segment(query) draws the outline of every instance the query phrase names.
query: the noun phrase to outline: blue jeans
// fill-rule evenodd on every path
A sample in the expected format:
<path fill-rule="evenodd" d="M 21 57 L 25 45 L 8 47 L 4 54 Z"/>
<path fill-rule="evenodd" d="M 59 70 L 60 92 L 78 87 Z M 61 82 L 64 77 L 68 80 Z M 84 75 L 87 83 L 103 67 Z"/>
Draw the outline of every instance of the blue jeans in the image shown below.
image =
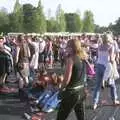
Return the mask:
<path fill-rule="evenodd" d="M 96 67 L 96 84 L 93 97 L 94 103 L 94 104 L 98 104 L 100 95 L 101 86 L 104 73 L 105 69 L 105 66 L 100 64 L 97 64 Z M 110 86 L 111 99 L 114 101 L 118 99 L 116 87 L 115 82 L 115 80 Z"/>

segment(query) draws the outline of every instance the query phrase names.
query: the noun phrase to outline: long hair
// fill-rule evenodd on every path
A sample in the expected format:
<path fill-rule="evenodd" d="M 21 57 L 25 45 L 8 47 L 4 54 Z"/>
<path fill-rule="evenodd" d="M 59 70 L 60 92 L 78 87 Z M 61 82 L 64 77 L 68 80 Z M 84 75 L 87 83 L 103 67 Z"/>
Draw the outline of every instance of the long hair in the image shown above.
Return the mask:
<path fill-rule="evenodd" d="M 104 34 L 102 37 L 103 44 L 112 43 L 113 43 L 113 39 L 111 34 Z"/>
<path fill-rule="evenodd" d="M 82 46 L 80 40 L 73 39 L 68 41 L 69 47 L 73 48 L 72 49 L 73 54 L 78 56 L 81 57 L 79 58 L 83 60 L 87 59 L 88 56 L 86 52 Z"/>

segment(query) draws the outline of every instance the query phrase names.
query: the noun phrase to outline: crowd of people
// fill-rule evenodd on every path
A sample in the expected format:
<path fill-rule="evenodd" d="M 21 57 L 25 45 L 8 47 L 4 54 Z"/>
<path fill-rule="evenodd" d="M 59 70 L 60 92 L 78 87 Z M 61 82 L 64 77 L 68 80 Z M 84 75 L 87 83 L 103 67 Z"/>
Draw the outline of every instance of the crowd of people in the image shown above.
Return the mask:
<path fill-rule="evenodd" d="M 16 80 L 18 84 L 18 94 L 21 101 L 25 101 L 30 103 L 31 107 L 31 111 L 35 111 L 50 112 L 58 108 L 57 120 L 66 120 L 68 116 L 72 109 L 74 109 L 78 120 L 85 120 L 85 104 L 84 104 L 86 96 L 88 93 L 87 87 L 88 87 L 87 81 L 88 77 L 92 78 L 95 77 L 96 79 L 95 87 L 93 97 L 93 109 L 95 110 L 98 106 L 100 94 L 100 89 L 105 87 L 107 82 L 110 87 L 111 98 L 114 104 L 120 104 L 116 87 L 115 80 L 119 78 L 119 75 L 117 67 L 119 63 L 120 59 L 119 55 L 120 51 L 119 47 L 120 43 L 120 37 L 114 37 L 112 33 L 111 32 L 100 35 L 88 35 L 84 34 L 77 36 L 43 36 L 45 37 L 27 35 L 9 36 L 0 36 L 0 67 L 1 65 L 0 72 L 0 93 L 5 92 L 9 92 L 12 90 L 6 85 L 6 81 L 10 74 L 15 74 Z M 65 72 L 58 73 L 55 71 L 50 73 L 50 69 L 54 69 L 57 64 L 60 64 L 61 70 Z"/>

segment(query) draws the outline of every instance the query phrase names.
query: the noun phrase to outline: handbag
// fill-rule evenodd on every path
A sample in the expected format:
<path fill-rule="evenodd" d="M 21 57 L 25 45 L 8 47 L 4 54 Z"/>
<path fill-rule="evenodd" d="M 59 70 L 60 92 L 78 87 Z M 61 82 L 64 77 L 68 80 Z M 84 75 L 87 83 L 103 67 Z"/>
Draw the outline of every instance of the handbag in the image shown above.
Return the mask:
<path fill-rule="evenodd" d="M 95 72 L 94 65 L 89 63 L 90 62 L 86 61 L 87 67 L 87 75 L 94 76 L 95 74 Z"/>

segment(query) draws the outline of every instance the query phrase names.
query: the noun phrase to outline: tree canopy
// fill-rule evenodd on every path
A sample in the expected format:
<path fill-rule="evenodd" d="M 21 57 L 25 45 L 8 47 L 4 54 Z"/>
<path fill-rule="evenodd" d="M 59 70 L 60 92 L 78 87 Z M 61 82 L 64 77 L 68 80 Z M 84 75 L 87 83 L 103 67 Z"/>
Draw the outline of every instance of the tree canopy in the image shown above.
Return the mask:
<path fill-rule="evenodd" d="M 84 13 L 83 24 L 83 32 L 94 32 L 94 22 L 93 13 L 90 11 L 86 10 Z"/>
<path fill-rule="evenodd" d="M 81 32 L 82 28 L 82 24 L 80 18 L 80 16 L 76 13 L 67 13 L 66 15 L 65 13 L 66 23 L 66 31 L 69 32 Z"/>
<path fill-rule="evenodd" d="M 66 23 L 65 19 L 64 12 L 62 9 L 61 4 L 59 4 L 56 12 L 56 18 L 58 26 L 57 25 L 58 29 L 58 32 L 65 32 L 66 30 Z"/>
<path fill-rule="evenodd" d="M 113 31 L 113 33 L 117 35 L 120 34 L 120 18 L 117 18 L 119 19 L 115 21 L 115 24 L 112 24 L 112 23 L 108 26 L 100 26 L 95 24 L 94 21 L 94 16 L 92 12 L 93 11 L 87 10 L 85 11 L 83 17 L 84 18 L 81 18 L 81 14 L 79 10 L 77 8 L 77 11 L 73 13 L 65 13 L 62 8 L 61 4 L 59 4 L 56 10 L 56 15 L 55 17 L 51 16 L 51 9 L 49 9 L 48 14 L 48 16 L 45 16 L 44 11 L 44 9 L 42 5 L 41 0 L 38 1 L 38 5 L 36 7 L 31 4 L 25 4 L 21 5 L 19 2 L 19 0 L 16 0 L 13 11 L 14 12 L 8 13 L 6 9 L 2 8 L 1 10 L 0 8 L 0 32 L 8 33 L 9 32 L 26 32 L 24 33 L 33 32 L 39 33 L 50 32 L 92 32 L 101 33 L 106 31 L 109 30 Z"/>

